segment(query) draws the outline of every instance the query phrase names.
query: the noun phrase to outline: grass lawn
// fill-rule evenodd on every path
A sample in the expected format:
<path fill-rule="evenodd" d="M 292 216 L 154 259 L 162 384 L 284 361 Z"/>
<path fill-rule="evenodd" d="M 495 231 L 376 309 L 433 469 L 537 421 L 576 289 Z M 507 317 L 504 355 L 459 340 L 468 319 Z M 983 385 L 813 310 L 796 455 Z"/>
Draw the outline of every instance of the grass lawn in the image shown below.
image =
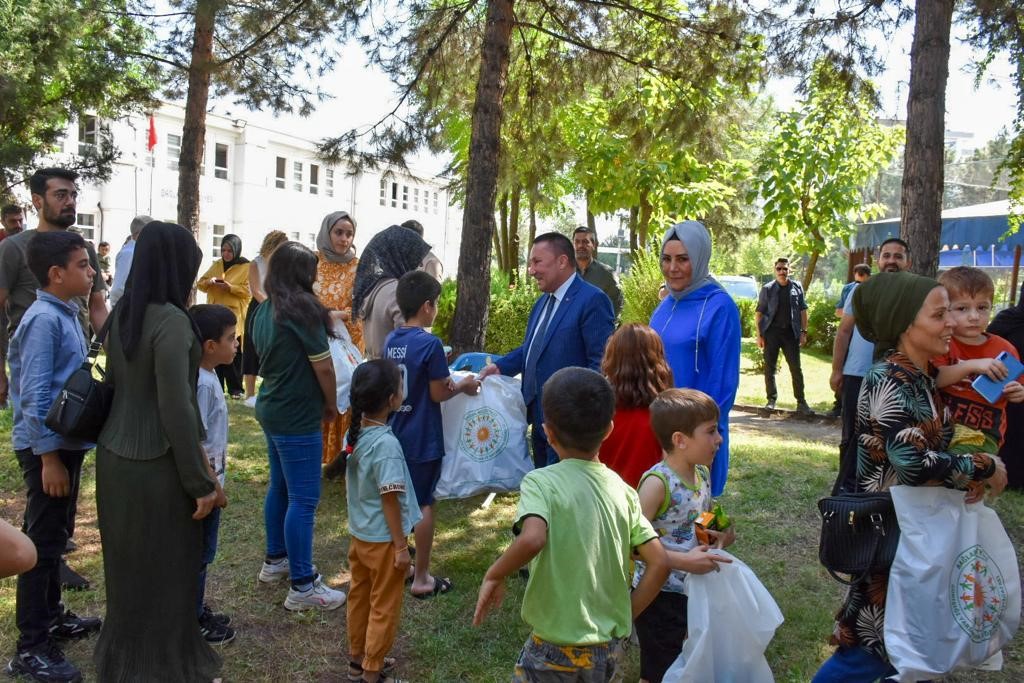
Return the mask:
<path fill-rule="evenodd" d="M 829 380 L 831 373 L 831 355 L 811 350 L 801 348 L 801 366 L 804 378 L 806 399 L 811 408 L 820 413 L 828 412 L 833 406 L 834 396 L 829 386 Z M 767 402 L 763 371 L 755 370 L 751 356 L 762 353 L 757 347 L 755 338 L 744 338 L 742 344 L 740 382 L 735 403 L 761 407 Z M 777 408 L 794 410 L 796 406 L 789 369 L 784 357 L 780 351 L 776 381 L 778 393 Z"/>
<path fill-rule="evenodd" d="M 766 654 L 778 681 L 807 681 L 830 651 L 825 642 L 843 591 L 818 565 L 816 500 L 829 486 L 835 474 L 835 439 L 832 428 L 742 416 L 734 424 L 731 480 L 722 502 L 738 525 L 739 540 L 732 550 L 756 571 L 787 617 Z M 215 608 L 230 613 L 239 637 L 224 648 L 224 681 L 341 681 L 345 675 L 345 612 L 292 614 L 283 609 L 284 586 L 260 586 L 255 579 L 263 553 L 262 500 L 267 481 L 264 445 L 250 410 L 231 403 L 231 441 L 228 494 L 231 502 L 223 517 L 219 555 L 211 569 L 209 597 Z M 527 631 L 518 614 L 524 583 L 511 577 L 505 604 L 479 629 L 470 626 L 479 581 L 490 563 L 510 541 L 516 495 L 503 495 L 487 510 L 480 509 L 481 498 L 440 504 L 435 562 L 438 573 L 453 578 L 454 592 L 429 601 L 406 600 L 395 654 L 400 657 L 400 676 L 416 681 L 506 681 Z M 81 548 L 68 559 L 95 584 L 92 591 L 65 594 L 70 607 L 81 614 L 103 615 L 102 563 L 95 519 L 93 460 L 90 456 L 83 482 L 76 539 Z M 343 484 L 326 483 L 317 522 L 315 560 L 331 585 L 347 587 L 345 515 Z M 0 460 L 0 514 L 17 525 L 24 501 L 17 465 L 9 455 Z M 1006 671 L 999 673 L 971 673 L 947 681 L 1024 681 L 1024 652 L 1020 636 L 1006 652 Z M 14 649 L 14 579 L 0 581 L 0 653 L 7 657 Z M 1024 495 L 1007 493 L 995 505 L 1019 548 L 1024 527 Z M 68 654 L 92 680 L 92 639 L 69 646 Z M 0 443 L 9 444 L 10 412 L 0 414 Z M 638 679 L 637 654 L 632 650 L 626 665 L 626 681 Z"/>

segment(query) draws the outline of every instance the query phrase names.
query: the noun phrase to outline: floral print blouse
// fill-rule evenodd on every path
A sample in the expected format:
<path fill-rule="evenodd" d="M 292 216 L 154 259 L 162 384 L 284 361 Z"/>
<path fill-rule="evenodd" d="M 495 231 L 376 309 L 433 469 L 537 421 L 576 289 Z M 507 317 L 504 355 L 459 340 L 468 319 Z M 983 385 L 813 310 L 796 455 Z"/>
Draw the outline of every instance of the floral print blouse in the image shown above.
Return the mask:
<path fill-rule="evenodd" d="M 863 381 L 857 407 L 856 432 L 857 440 L 857 478 L 859 490 L 867 492 L 887 491 L 893 485 L 941 485 L 952 489 L 967 490 L 978 486 L 995 472 L 995 462 L 984 453 L 952 454 L 947 451 L 953 430 L 935 383 L 935 368 L 930 365 L 927 373 L 916 367 L 906 355 L 894 350 L 869 370 Z M 883 638 L 885 605 L 888 576 L 886 572 L 872 575 L 859 584 L 852 586 L 838 615 L 832 643 L 845 647 L 861 647 L 887 661 Z"/>

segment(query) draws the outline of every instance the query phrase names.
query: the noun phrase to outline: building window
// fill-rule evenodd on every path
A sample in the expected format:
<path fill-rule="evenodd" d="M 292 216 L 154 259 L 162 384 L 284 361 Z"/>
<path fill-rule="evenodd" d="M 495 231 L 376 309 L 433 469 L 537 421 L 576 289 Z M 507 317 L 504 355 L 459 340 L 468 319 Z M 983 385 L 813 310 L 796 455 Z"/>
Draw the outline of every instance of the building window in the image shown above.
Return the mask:
<path fill-rule="evenodd" d="M 311 248 L 315 248 L 316 238 L 316 233 L 307 233 L 307 240 L 306 244 Z"/>
<path fill-rule="evenodd" d="M 314 195 L 319 193 L 319 175 L 320 167 L 315 164 L 310 164 L 310 170 L 309 193 Z"/>
<path fill-rule="evenodd" d="M 438 198 L 438 192 L 434 191 L 433 194 L 433 210 L 435 214 L 438 214 L 439 205 Z"/>
<path fill-rule="evenodd" d="M 380 183 L 379 200 L 379 204 L 382 206 L 386 206 L 388 197 L 388 183 L 386 177 L 381 177 Z"/>
<path fill-rule="evenodd" d="M 90 241 L 94 239 L 95 221 L 95 215 L 91 214 L 78 214 L 77 216 L 76 223 L 78 231 L 85 239 Z"/>
<path fill-rule="evenodd" d="M 179 163 L 181 152 L 181 135 L 167 134 L 167 160 L 168 168 L 175 171 L 179 170 Z"/>
<path fill-rule="evenodd" d="M 221 258 L 221 242 L 226 233 L 225 226 L 214 224 L 212 227 L 212 249 L 211 254 L 214 259 Z"/>
<path fill-rule="evenodd" d="M 325 193 L 327 197 L 334 197 L 334 170 L 329 168 L 325 170 Z"/>
<path fill-rule="evenodd" d="M 418 212 L 419 210 L 419 203 L 420 191 L 418 187 L 413 189 L 413 211 Z"/>
<path fill-rule="evenodd" d="M 275 187 L 283 190 L 286 186 L 286 175 L 287 163 L 285 157 L 276 157 L 275 182 Z"/>
<path fill-rule="evenodd" d="M 300 233 L 297 231 L 293 232 L 289 232 L 290 240 L 298 242 L 300 241 Z"/>
<path fill-rule="evenodd" d="M 401 208 L 404 210 L 408 210 L 409 190 L 408 185 L 402 185 L 402 204 Z"/>
<path fill-rule="evenodd" d="M 215 177 L 221 179 L 227 179 L 228 175 L 228 146 L 224 144 L 218 143 L 215 146 Z"/>
<path fill-rule="evenodd" d="M 303 163 L 298 161 L 293 162 L 293 189 L 300 192 L 303 190 Z"/>
<path fill-rule="evenodd" d="M 83 155 L 95 151 L 98 137 L 98 119 L 94 116 L 85 115 L 80 118 L 78 128 L 78 137 L 79 141 L 78 148 L 78 154 Z"/>

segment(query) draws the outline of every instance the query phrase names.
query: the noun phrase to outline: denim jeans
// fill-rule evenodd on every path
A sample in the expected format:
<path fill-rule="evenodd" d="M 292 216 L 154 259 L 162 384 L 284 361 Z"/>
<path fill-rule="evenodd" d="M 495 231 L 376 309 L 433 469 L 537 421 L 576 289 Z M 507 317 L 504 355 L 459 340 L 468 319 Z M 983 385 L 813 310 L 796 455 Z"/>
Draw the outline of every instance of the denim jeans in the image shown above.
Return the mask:
<path fill-rule="evenodd" d="M 270 470 L 270 481 L 265 500 L 264 515 L 267 541 L 266 554 L 268 559 L 288 557 L 292 587 L 308 584 L 315 578 L 312 559 L 312 544 L 315 513 L 319 503 L 322 453 L 322 435 L 319 431 L 297 435 L 276 435 L 265 432 Z"/>
<path fill-rule="evenodd" d="M 197 598 L 197 617 L 202 615 L 205 598 L 207 571 L 208 566 L 212 563 L 216 555 L 221 512 L 221 508 L 214 508 L 207 517 L 202 520 L 203 534 L 203 548 L 201 558 L 201 568 L 199 574 L 199 586 Z"/>
<path fill-rule="evenodd" d="M 840 646 L 831 657 L 820 668 L 813 678 L 811 683 L 873 683 L 879 679 L 886 680 L 891 676 L 895 676 L 897 672 L 891 665 L 863 648 L 857 647 L 844 648 Z"/>

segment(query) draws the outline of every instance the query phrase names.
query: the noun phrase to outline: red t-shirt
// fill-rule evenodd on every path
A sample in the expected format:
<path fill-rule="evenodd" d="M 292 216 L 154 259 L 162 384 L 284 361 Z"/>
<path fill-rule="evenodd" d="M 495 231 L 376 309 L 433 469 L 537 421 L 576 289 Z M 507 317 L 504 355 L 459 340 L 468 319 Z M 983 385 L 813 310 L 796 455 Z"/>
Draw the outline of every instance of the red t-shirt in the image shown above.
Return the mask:
<path fill-rule="evenodd" d="M 978 375 L 972 374 L 960 382 L 940 389 L 948 410 L 949 419 L 956 425 L 951 452 L 981 452 L 996 454 L 1003 441 L 1006 429 L 1005 409 L 1008 401 L 1004 396 L 994 405 L 981 396 L 970 384 Z M 970 345 L 957 341 L 955 337 L 951 339 L 949 354 L 932 359 L 933 364 L 938 367 L 955 364 L 962 361 L 997 357 L 1003 350 L 1018 358 L 1016 350 L 1008 341 L 996 335 L 986 334 L 986 341 L 979 345 Z"/>
<path fill-rule="evenodd" d="M 614 427 L 612 432 L 600 447 L 599 460 L 618 474 L 629 486 L 636 488 L 643 473 L 662 459 L 662 450 L 651 428 L 648 407 L 617 409 L 613 417 Z"/>

